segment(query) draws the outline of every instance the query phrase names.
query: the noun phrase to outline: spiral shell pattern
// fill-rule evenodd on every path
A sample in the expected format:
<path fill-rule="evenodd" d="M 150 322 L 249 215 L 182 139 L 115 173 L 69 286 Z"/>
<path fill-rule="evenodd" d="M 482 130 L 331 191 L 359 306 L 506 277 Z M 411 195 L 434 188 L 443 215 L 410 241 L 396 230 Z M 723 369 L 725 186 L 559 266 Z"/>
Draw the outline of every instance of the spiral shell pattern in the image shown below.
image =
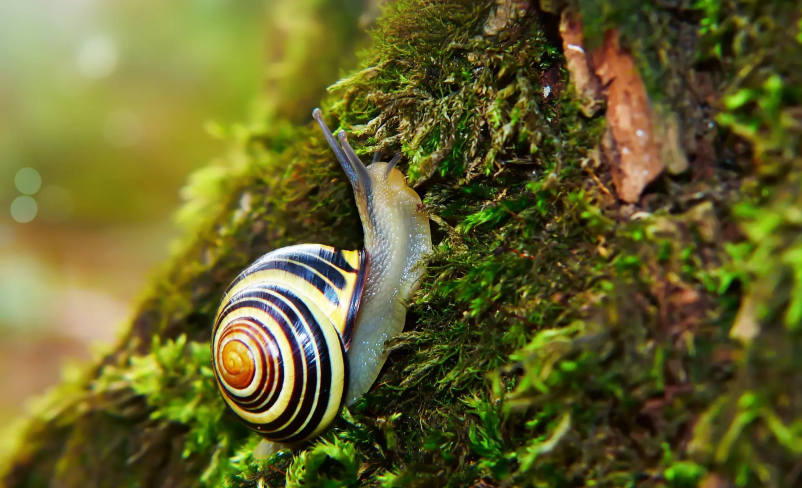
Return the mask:
<path fill-rule="evenodd" d="M 224 400 L 245 424 L 271 441 L 290 444 L 314 437 L 329 425 L 340 409 L 347 386 L 348 366 L 346 353 L 359 305 L 366 274 L 366 253 L 362 251 L 345 251 L 322 245 L 301 245 L 284 248 L 265 255 L 249 267 L 234 281 L 226 292 L 215 322 L 212 341 L 213 367 Z"/>

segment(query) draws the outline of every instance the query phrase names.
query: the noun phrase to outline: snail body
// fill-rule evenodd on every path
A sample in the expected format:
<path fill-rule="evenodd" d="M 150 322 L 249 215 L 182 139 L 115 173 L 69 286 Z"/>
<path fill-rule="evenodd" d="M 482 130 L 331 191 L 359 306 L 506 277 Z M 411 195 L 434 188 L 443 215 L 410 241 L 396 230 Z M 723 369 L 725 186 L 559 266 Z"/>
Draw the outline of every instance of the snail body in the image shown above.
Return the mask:
<path fill-rule="evenodd" d="M 304 244 L 286 247 L 266 254 L 242 272 L 226 290 L 215 321 L 212 337 L 213 368 L 223 399 L 245 424 L 266 439 L 257 449 L 257 457 L 263 457 L 281 446 L 292 446 L 315 437 L 329 426 L 343 404 L 350 405 L 372 386 L 387 358 L 384 343 L 402 331 L 406 314 L 405 302 L 416 290 L 423 271 L 417 264 L 432 248 L 428 216 L 420 209 L 421 201 L 416 192 L 407 186 L 404 176 L 395 166 L 400 156 L 387 163 L 376 160 L 366 168 L 349 145 L 343 130 L 338 134 L 340 146 L 323 121 L 317 108 L 313 114 L 352 185 L 364 233 L 365 248 L 357 251 L 342 250 L 320 244 Z"/>

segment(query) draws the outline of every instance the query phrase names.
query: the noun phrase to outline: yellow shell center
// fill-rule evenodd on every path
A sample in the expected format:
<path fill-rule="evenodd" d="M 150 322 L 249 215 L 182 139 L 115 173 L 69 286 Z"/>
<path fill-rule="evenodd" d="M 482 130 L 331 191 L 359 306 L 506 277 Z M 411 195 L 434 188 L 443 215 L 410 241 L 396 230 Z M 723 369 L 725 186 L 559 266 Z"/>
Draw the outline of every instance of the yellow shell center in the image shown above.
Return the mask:
<path fill-rule="evenodd" d="M 253 379 L 255 372 L 255 365 L 253 355 L 247 346 L 243 343 L 237 340 L 231 340 L 222 349 L 219 362 L 221 367 L 220 372 L 223 380 L 232 387 L 238 389 L 242 389 L 248 386 Z"/>

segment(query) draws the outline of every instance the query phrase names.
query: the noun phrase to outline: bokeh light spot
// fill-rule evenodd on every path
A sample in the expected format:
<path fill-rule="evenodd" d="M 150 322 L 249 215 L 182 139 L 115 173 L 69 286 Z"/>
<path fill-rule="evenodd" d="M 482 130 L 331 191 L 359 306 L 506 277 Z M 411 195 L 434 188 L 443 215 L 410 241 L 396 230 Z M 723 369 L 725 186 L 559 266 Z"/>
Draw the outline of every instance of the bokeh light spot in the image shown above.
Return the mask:
<path fill-rule="evenodd" d="M 10 210 L 12 218 L 19 223 L 27 223 L 32 221 L 36 217 L 38 210 L 36 202 L 32 197 L 25 195 L 16 197 L 12 202 Z"/>
<path fill-rule="evenodd" d="M 118 54 L 116 45 L 113 40 L 106 36 L 102 35 L 96 35 L 85 40 L 79 49 L 76 62 L 79 72 L 85 77 L 91 79 L 101 79 L 107 77 L 112 74 L 117 65 L 118 59 Z"/>
<path fill-rule="evenodd" d="M 18 191 L 26 195 L 33 195 L 41 188 L 42 180 L 40 174 L 36 169 L 29 167 L 21 168 L 16 174 L 15 179 L 15 185 Z"/>

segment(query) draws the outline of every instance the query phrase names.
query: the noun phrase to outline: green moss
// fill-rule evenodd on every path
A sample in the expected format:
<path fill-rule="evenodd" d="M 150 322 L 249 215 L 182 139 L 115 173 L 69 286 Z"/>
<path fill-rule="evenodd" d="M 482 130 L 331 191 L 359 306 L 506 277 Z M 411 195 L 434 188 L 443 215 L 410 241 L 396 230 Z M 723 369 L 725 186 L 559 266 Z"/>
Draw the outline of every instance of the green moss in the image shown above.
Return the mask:
<path fill-rule="evenodd" d="M 800 84 L 798 11 L 781 2 L 702 2 L 680 8 L 587 0 L 573 3 L 584 17 L 591 42 L 608 27 L 619 27 L 655 97 L 681 117 L 684 149 L 692 158 L 689 174 L 659 180 L 636 206 L 620 207 L 613 197 L 608 168 L 596 150 L 605 128 L 603 117 L 585 118 L 567 85 L 554 27 L 557 17 L 531 9 L 527 17 L 495 38 L 480 35 L 492 7 L 483 2 L 399 0 L 387 8 L 356 72 L 332 86 L 323 106 L 328 120 L 347 129 L 359 154 L 404 152 L 403 166 L 432 216 L 436 245 L 420 290 L 411 303 L 406 331 L 391 343 L 392 355 L 372 391 L 343 413 L 324 437 L 295 453 L 284 451 L 261 463 L 250 454 L 258 441 L 226 411 L 209 372 L 209 330 L 223 289 L 244 266 L 268 250 L 299 242 L 317 242 L 357 249 L 361 233 L 350 190 L 317 129 L 277 120 L 220 132 L 237 142 L 229 165 L 197 174 L 189 192 L 193 199 L 180 217 L 191 234 L 144 299 L 131 329 L 117 348 L 39 409 L 5 480 L 9 486 L 125 486 L 129 485 L 328 486 L 695 486 L 714 475 L 744 486 L 791 486 L 802 445 L 799 329 L 802 318 L 802 275 L 799 137 Z M 559 78 L 544 95 L 546 72 Z"/>
<path fill-rule="evenodd" d="M 330 443 L 324 440 L 317 443 L 311 448 L 299 454 L 290 466 L 287 475 L 286 486 L 291 488 L 307 486 L 338 487 L 357 486 L 360 463 L 353 444 L 336 440 Z"/>

